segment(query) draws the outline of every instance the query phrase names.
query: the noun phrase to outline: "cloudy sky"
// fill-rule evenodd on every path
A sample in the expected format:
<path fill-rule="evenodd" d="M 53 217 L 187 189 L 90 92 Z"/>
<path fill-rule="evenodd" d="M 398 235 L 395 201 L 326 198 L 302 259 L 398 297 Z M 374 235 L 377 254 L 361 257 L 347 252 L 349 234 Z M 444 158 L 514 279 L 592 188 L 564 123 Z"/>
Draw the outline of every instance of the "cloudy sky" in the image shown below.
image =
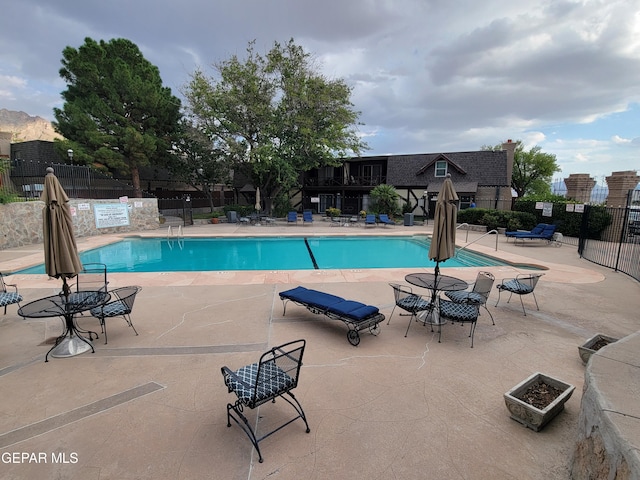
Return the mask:
<path fill-rule="evenodd" d="M 510 139 L 523 140 L 528 147 L 539 145 L 545 152 L 555 154 L 562 169 L 558 179 L 573 173 L 589 173 L 600 183 L 614 171 L 640 169 L 640 0 L 527 1 L 497 0 L 135 0 L 20 0 L 3 5 L 0 33 L 0 106 L 53 120 L 52 107 L 61 105 L 60 94 L 66 87 L 58 75 L 63 48 L 81 46 L 87 36 L 99 41 L 125 37 L 138 45 L 147 59 L 159 68 L 164 83 L 177 95 L 197 67 L 213 73 L 209 66 L 234 54 L 243 55 L 249 41 L 256 40 L 257 50 L 263 54 L 277 41 L 284 42 L 291 38 L 316 57 L 320 69 L 327 77 L 342 78 L 353 88 L 352 99 L 364 125 L 359 128 L 371 148 L 366 154 L 443 152 L 475 150 Z"/>

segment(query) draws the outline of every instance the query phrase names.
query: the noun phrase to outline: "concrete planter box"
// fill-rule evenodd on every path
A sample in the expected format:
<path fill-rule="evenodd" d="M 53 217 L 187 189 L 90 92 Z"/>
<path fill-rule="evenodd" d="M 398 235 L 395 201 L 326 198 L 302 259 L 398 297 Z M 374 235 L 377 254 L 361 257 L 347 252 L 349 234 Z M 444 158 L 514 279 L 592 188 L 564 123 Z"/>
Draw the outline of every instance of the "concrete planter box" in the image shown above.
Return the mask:
<path fill-rule="evenodd" d="M 600 349 L 609 344 L 615 342 L 619 339 L 602 334 L 597 334 L 582 345 L 578 347 L 580 357 L 584 365 L 586 365 L 591 355 Z M 602 345 L 604 342 L 606 345 Z"/>
<path fill-rule="evenodd" d="M 539 372 L 536 372 L 504 394 L 505 403 L 512 419 L 537 432 L 539 431 L 557 415 L 564 409 L 564 405 L 571 396 L 576 387 Z M 538 383 L 542 382 L 550 386 L 552 386 L 562 391 L 562 393 L 543 409 L 537 408 L 521 399 L 523 395 L 531 385 Z"/>

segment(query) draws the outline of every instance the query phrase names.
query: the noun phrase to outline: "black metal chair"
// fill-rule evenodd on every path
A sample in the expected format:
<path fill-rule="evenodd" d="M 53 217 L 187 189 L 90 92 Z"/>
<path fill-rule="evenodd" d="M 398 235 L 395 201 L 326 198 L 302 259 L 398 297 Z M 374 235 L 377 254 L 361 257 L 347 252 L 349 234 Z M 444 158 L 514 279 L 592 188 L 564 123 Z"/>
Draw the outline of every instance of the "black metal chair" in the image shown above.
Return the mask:
<path fill-rule="evenodd" d="M 495 325 L 494 319 L 486 304 L 495 280 L 495 276 L 489 272 L 481 271 L 477 275 L 476 280 L 473 286 L 472 290 L 445 292 L 445 295 L 452 301 L 459 303 L 469 303 L 473 302 L 484 308 L 490 316 L 493 325 Z"/>
<path fill-rule="evenodd" d="M 107 267 L 105 264 L 99 263 L 88 263 L 83 265 L 83 269 L 76 277 L 76 292 L 87 291 L 108 291 Z"/>
<path fill-rule="evenodd" d="M 20 302 L 24 298 L 19 294 L 18 289 L 16 284 L 9 284 L 5 283 L 2 273 L 0 273 L 0 307 L 4 307 L 4 314 L 6 315 L 7 310 L 7 306 L 11 304 L 17 304 L 20 308 Z"/>
<path fill-rule="evenodd" d="M 462 324 L 467 323 L 471 324 L 469 337 L 471 338 L 471 348 L 473 348 L 474 334 L 478 316 L 479 316 L 479 304 L 471 300 L 463 302 L 455 302 L 438 297 L 438 307 L 440 319 L 439 326 L 439 344 L 441 339 L 441 326 L 444 320 L 449 320 L 453 322 L 457 322 Z"/>
<path fill-rule="evenodd" d="M 128 286 L 115 289 L 109 292 L 111 296 L 110 302 L 90 310 L 91 315 L 99 319 L 102 331 L 104 333 L 105 341 L 104 343 L 107 344 L 107 337 L 106 318 L 123 317 L 130 328 L 132 328 L 136 335 L 139 335 L 132 322 L 130 315 L 133 309 L 135 298 L 142 288 L 138 286 Z"/>
<path fill-rule="evenodd" d="M 405 337 L 407 336 L 411 323 L 414 318 L 417 320 L 417 316 L 420 312 L 431 311 L 432 309 L 431 299 L 424 296 L 413 293 L 411 287 L 392 283 L 388 284 L 394 289 L 395 303 L 387 324 L 389 324 L 396 307 L 398 307 L 407 312 L 409 312 L 409 315 L 401 314 L 402 315 L 410 316 L 408 327 L 405 333 Z"/>
<path fill-rule="evenodd" d="M 246 433 L 259 456 L 259 463 L 264 462 L 259 447 L 259 442 L 300 418 L 304 421 L 307 433 L 311 432 L 302 407 L 291 391 L 297 387 L 306 340 L 300 339 L 273 348 L 261 355 L 259 362 L 248 365 L 234 371 L 225 366 L 221 368 L 224 381 L 230 393 L 234 393 L 237 398 L 235 402 L 227 404 L 227 426 L 231 427 L 231 419 Z M 253 409 L 269 401 L 275 403 L 277 398 L 283 399 L 293 407 L 297 415 L 259 438 L 243 413 L 244 407 Z"/>
<path fill-rule="evenodd" d="M 498 301 L 496 302 L 496 306 L 498 305 L 500 298 L 500 293 L 506 291 L 510 293 L 509 299 L 507 301 L 508 304 L 511 298 L 514 293 L 519 295 L 524 315 L 526 316 L 526 312 L 522 298 L 525 295 L 532 294 L 538 311 L 539 308 L 534 291 L 540 278 L 543 274 L 520 274 L 513 278 L 508 278 L 503 280 L 501 284 L 497 286 L 499 293 Z"/>
<path fill-rule="evenodd" d="M 69 303 L 82 303 L 90 296 L 92 292 L 107 292 L 108 288 L 107 271 L 107 265 L 100 263 L 88 263 L 83 265 L 83 270 L 76 275 L 76 286 L 75 291 L 69 295 Z"/>

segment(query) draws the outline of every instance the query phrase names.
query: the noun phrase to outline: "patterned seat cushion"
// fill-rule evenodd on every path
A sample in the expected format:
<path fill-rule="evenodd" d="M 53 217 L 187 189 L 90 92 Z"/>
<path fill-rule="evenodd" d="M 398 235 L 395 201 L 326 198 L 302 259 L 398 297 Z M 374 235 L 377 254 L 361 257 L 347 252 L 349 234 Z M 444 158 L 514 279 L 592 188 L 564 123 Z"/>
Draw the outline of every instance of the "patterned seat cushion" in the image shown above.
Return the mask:
<path fill-rule="evenodd" d="M 102 307 L 97 307 L 90 310 L 91 315 L 98 318 L 103 317 L 110 317 L 121 316 L 130 313 L 126 304 L 119 300 L 114 302 L 107 304 Z"/>
<path fill-rule="evenodd" d="M 20 294 L 13 292 L 0 292 L 0 306 L 3 306 L 2 307 L 22 301 L 22 297 Z"/>
<path fill-rule="evenodd" d="M 404 309 L 408 311 L 419 311 L 426 310 L 430 308 L 430 302 L 417 295 L 410 295 L 398 301 L 397 305 Z"/>
<path fill-rule="evenodd" d="M 460 291 L 455 291 L 451 292 L 445 292 L 445 295 L 454 302 L 463 303 L 465 302 L 470 303 L 484 304 L 486 302 L 485 297 L 476 292 Z"/>
<path fill-rule="evenodd" d="M 271 398 L 278 394 L 287 390 L 294 386 L 294 382 L 292 378 L 273 362 L 267 362 L 262 364 L 262 368 L 260 371 L 260 379 L 257 378 L 260 363 L 255 363 L 241 368 L 234 373 L 243 383 L 228 375 L 226 381 L 227 385 L 244 403 L 249 404 Z M 257 381 L 257 388 L 255 391 L 255 398 L 252 397 Z"/>
<path fill-rule="evenodd" d="M 533 288 L 530 286 L 522 283 L 514 279 L 506 282 L 497 287 L 500 289 L 519 294 L 527 294 L 532 292 Z"/>
<path fill-rule="evenodd" d="M 478 307 L 475 305 L 445 301 L 440 301 L 440 313 L 441 317 L 445 317 L 455 321 L 464 322 L 476 322 L 478 315 Z"/>
<path fill-rule="evenodd" d="M 75 305 L 96 303 L 100 299 L 98 295 L 95 291 L 82 291 L 78 292 L 71 293 L 68 297 L 68 302 Z"/>

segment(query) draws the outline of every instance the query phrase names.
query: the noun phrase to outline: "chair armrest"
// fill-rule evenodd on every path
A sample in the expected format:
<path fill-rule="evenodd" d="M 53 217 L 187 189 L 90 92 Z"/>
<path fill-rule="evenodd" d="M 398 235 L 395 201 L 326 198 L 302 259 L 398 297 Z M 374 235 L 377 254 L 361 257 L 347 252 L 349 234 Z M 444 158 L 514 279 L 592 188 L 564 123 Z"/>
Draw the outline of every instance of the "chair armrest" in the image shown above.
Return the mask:
<path fill-rule="evenodd" d="M 12 287 L 15 291 L 17 294 L 18 292 L 17 284 L 11 284 L 5 283 L 5 286 L 8 287 Z"/>
<path fill-rule="evenodd" d="M 225 383 L 231 393 L 232 390 L 229 384 L 229 379 L 232 378 L 236 382 L 242 384 L 245 388 L 250 389 L 254 388 L 254 385 L 249 384 L 236 375 L 234 371 L 230 370 L 227 366 L 223 366 L 221 369 L 224 379 Z"/>

